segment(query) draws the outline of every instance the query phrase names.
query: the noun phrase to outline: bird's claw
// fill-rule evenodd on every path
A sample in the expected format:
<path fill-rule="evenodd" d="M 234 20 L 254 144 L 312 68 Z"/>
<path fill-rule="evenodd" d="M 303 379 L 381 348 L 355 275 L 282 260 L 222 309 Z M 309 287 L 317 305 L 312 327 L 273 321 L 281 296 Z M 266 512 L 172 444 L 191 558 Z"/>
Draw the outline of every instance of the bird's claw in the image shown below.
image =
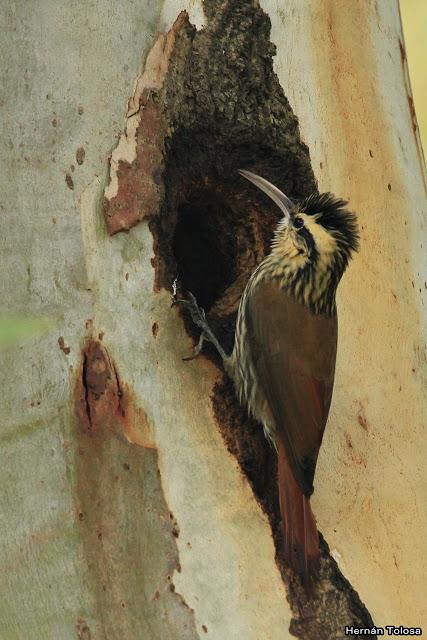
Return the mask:
<path fill-rule="evenodd" d="M 195 347 L 192 354 L 188 356 L 182 358 L 183 361 L 190 361 L 194 359 L 201 353 L 204 341 L 205 341 L 205 336 L 203 332 L 202 332 L 200 336 L 198 344 Z"/>
<path fill-rule="evenodd" d="M 188 292 L 189 299 L 183 299 L 173 298 L 172 306 L 178 304 L 189 311 L 193 321 L 202 331 L 206 328 L 207 324 L 206 315 L 204 309 L 198 306 L 195 296 L 190 292 Z"/>
<path fill-rule="evenodd" d="M 189 361 L 195 359 L 201 352 L 205 341 L 210 341 L 209 334 L 209 327 L 206 318 L 205 310 L 199 306 L 195 297 L 191 292 L 188 292 L 188 299 L 178 298 L 174 294 L 172 297 L 172 306 L 179 305 L 183 308 L 189 311 L 191 317 L 194 324 L 200 328 L 201 332 L 198 344 L 195 347 L 192 354 L 183 358 L 184 361 Z"/>
<path fill-rule="evenodd" d="M 208 323 L 204 309 L 199 306 L 195 297 L 191 292 L 188 292 L 188 299 L 180 299 L 176 298 L 176 289 L 174 285 L 173 289 L 172 306 L 178 304 L 189 311 L 194 324 L 201 329 L 201 334 L 197 345 L 194 350 L 192 355 L 183 359 L 186 360 L 191 360 L 199 355 L 205 341 L 210 342 L 218 352 L 224 363 L 228 357 Z"/>

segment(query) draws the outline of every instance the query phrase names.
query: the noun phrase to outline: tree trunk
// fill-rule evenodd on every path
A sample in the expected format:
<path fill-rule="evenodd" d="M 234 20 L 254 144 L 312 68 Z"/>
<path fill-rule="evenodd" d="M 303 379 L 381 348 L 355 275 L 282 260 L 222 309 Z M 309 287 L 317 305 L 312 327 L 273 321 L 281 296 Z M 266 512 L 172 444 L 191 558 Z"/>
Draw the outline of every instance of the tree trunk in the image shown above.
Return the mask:
<path fill-rule="evenodd" d="M 423 426 L 426 420 L 426 253 L 425 248 L 426 176 L 410 90 L 397 1 L 285 0 L 281 3 L 205 0 L 204 7 L 184 0 L 56 3 L 45 0 L 29 11 L 25 1 L 3 7 L 2 76 L 2 210 L 3 310 L 49 317 L 55 325 L 47 334 L 2 351 L 0 633 L 2 639 L 224 639 L 345 638 L 345 625 L 364 627 L 391 625 L 421 626 L 427 619 L 422 577 L 427 574 Z M 195 292 L 228 350 L 232 345 L 236 306 L 248 276 L 267 250 L 278 212 L 237 177 L 239 167 L 253 168 L 296 199 L 318 189 L 349 199 L 361 226 L 361 248 L 339 290 L 339 352 L 332 408 L 318 464 L 312 505 L 322 537 L 321 579 L 308 596 L 283 562 L 274 455 L 258 426 L 241 409 L 213 351 L 191 362 L 183 362 L 198 337 L 187 316 L 171 304 L 172 285 Z"/>

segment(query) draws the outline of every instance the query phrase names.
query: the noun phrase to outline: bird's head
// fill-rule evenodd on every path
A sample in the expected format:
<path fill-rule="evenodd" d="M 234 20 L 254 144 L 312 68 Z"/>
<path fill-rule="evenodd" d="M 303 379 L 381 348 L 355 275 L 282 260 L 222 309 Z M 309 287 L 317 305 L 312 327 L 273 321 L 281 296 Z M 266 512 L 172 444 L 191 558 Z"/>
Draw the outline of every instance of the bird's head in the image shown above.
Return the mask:
<path fill-rule="evenodd" d="M 239 173 L 267 194 L 283 212 L 283 217 L 276 230 L 272 246 L 272 252 L 289 264 L 293 271 L 307 267 L 316 272 L 330 271 L 334 276 L 333 280 L 337 283 L 344 272 L 352 253 L 358 249 L 358 229 L 356 216 L 346 209 L 347 201 L 335 198 L 332 193 L 314 194 L 299 202 L 293 202 L 280 190 L 264 178 L 245 170 L 240 170 Z"/>

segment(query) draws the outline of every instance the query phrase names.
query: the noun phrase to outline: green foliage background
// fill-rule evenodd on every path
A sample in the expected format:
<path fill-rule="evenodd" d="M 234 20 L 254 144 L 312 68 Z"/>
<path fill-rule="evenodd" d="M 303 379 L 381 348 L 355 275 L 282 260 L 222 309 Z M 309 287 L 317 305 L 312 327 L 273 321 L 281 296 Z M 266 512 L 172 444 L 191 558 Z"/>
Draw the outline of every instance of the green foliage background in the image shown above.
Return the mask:
<path fill-rule="evenodd" d="M 26 340 L 45 333 L 49 331 L 54 326 L 54 322 L 50 318 L 40 317 L 7 316 L 5 317 L 0 317 L 0 348 L 8 345 L 22 342 Z"/>

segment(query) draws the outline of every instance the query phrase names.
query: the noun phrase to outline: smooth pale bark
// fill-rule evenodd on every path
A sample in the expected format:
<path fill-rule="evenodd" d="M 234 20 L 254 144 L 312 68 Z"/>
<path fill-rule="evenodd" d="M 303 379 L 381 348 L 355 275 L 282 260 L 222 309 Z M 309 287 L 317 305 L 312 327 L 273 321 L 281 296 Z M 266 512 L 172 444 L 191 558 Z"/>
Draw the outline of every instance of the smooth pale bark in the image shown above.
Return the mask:
<path fill-rule="evenodd" d="M 192 347 L 168 293 L 153 294 L 152 237 L 146 224 L 111 238 L 107 235 L 100 205 L 108 178 L 108 158 L 123 127 L 128 97 L 157 32 L 165 30 L 183 5 L 99 1 L 95 5 L 40 3 L 30 14 L 24 1 L 4 10 L 6 37 L 2 43 L 7 101 L 4 105 L 2 147 L 2 267 L 9 277 L 2 280 L 2 300 L 6 310 L 51 316 L 57 323 L 52 333 L 2 353 L 2 425 L 0 585 L 0 637 L 9 639 L 140 638 L 194 638 L 209 633 L 212 638 L 262 638 L 266 629 L 271 638 L 282 639 L 291 617 L 284 587 L 275 563 L 270 529 L 234 459 L 228 452 L 213 419 L 209 390 L 218 372 L 209 363 L 185 364 L 181 359 Z M 103 332 L 103 342 L 138 407 L 143 409 L 127 436 L 135 445 L 117 434 L 87 438 L 74 418 L 74 397 L 84 340 Z M 169 510 L 177 523 L 179 538 L 168 529 Z M 84 163 L 77 164 L 76 151 L 85 147 Z M 57 343 L 62 336 L 68 355 Z"/>
<path fill-rule="evenodd" d="M 184 7 L 199 27 L 203 19 L 199 4 L 97 1 L 93 4 L 41 2 L 29 16 L 25 1 L 3 10 L 6 36 L 0 46 L 5 57 L 2 156 L 2 264 L 4 274 L 1 298 L 6 309 L 54 317 L 57 326 L 48 335 L 2 352 L 1 470 L 0 635 L 5 638 L 119 638 L 196 637 L 229 638 L 287 638 L 291 615 L 277 567 L 268 523 L 217 430 L 209 396 L 218 372 L 206 359 L 184 364 L 180 358 L 192 348 L 167 292 L 153 293 L 152 238 L 146 223 L 111 238 L 106 233 L 100 205 L 108 178 L 108 158 L 122 129 L 127 100 L 157 32 L 166 30 Z M 425 606 L 421 581 L 425 573 L 425 479 L 421 476 L 425 453 L 420 427 L 425 423 L 425 297 L 426 259 L 422 246 L 425 229 L 426 193 L 399 51 L 401 33 L 397 2 L 288 2 L 262 2 L 272 21 L 272 39 L 277 45 L 276 70 L 301 126 L 321 188 L 349 198 L 362 224 L 362 248 L 343 283 L 340 295 L 340 350 L 332 414 L 320 460 L 313 503 L 319 526 L 343 569 L 378 624 L 422 624 Z M 133 399 L 135 417 L 125 439 L 116 433 L 100 453 L 77 432 L 73 399 L 84 340 L 99 333 Z M 167 526 L 170 511 L 180 531 L 176 541 Z M 76 163 L 76 150 L 85 147 L 84 164 Z M 60 335 L 71 352 L 67 354 L 57 345 Z"/>
<path fill-rule="evenodd" d="M 302 137 L 308 145 L 320 190 L 330 190 L 349 200 L 361 224 L 361 249 L 339 288 L 340 325 L 339 352 L 331 416 L 319 460 L 313 506 L 318 522 L 342 569 L 367 606 L 377 625 L 386 625 L 393 619 L 407 625 L 420 625 L 427 620 L 425 593 L 426 559 L 426 442 L 423 430 L 427 422 L 426 378 L 426 296 L 427 292 L 426 175 L 419 137 L 412 111 L 398 3 L 387 0 L 372 2 L 309 1 L 284 3 L 283 11 L 277 12 L 277 3 L 266 0 L 261 4 L 272 18 L 272 40 L 277 44 L 276 71 L 300 123 Z"/>

